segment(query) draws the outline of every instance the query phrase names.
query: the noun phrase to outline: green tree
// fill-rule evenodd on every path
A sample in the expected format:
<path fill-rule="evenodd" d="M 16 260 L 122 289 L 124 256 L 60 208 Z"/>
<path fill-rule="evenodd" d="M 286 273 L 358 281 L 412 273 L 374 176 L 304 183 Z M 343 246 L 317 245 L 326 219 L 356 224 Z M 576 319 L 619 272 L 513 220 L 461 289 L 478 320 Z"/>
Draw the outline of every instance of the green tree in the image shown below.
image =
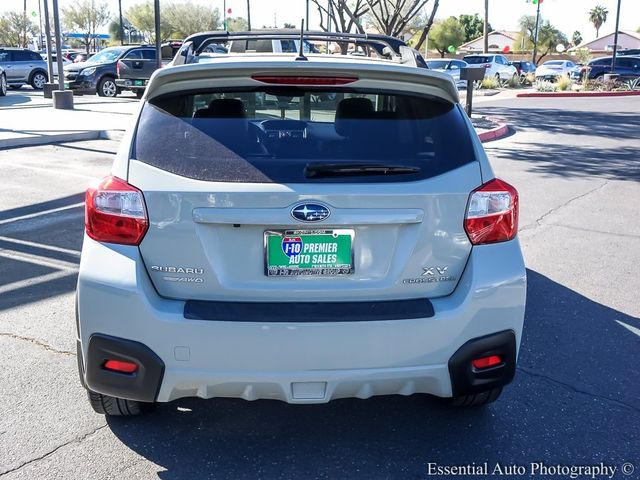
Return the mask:
<path fill-rule="evenodd" d="M 244 31 L 248 31 L 248 23 L 246 19 L 241 17 L 227 17 L 226 22 L 227 20 L 227 26 L 226 30 L 231 32 Z"/>
<path fill-rule="evenodd" d="M 95 35 L 97 30 L 108 22 L 110 18 L 110 14 L 106 3 L 98 3 L 94 0 L 79 0 L 62 9 L 62 23 L 67 29 L 75 31 L 82 34 L 81 44 L 85 46 L 87 54 L 89 54 L 91 42 Z"/>
<path fill-rule="evenodd" d="M 608 10 L 604 7 L 599 5 L 592 8 L 589 12 L 589 21 L 593 24 L 596 31 L 596 37 L 599 37 L 599 31 L 602 25 L 606 22 L 608 14 Z"/>
<path fill-rule="evenodd" d="M 9 12 L 0 17 L 0 45 L 7 46 L 26 46 L 23 42 L 26 37 L 37 34 L 39 30 L 35 23 L 31 21 L 28 17 L 25 17 L 23 13 Z"/>
<path fill-rule="evenodd" d="M 568 43 L 568 37 L 548 22 L 541 18 L 538 27 L 538 51 L 539 57 L 533 60 L 536 62 L 555 50 L 556 46 L 561 43 L 565 45 Z M 524 51 L 533 50 L 535 35 L 535 28 L 536 20 L 535 16 L 527 15 L 522 17 L 519 22 L 520 26 L 520 31 L 516 39 L 515 43 L 518 48 Z"/>
<path fill-rule="evenodd" d="M 458 19 L 463 28 L 464 32 L 464 38 L 463 43 L 466 43 L 477 38 L 481 37 L 483 34 L 483 26 L 484 22 L 477 14 L 471 15 L 463 14 L 458 17 Z M 491 33 L 492 29 L 490 23 L 487 30 Z"/>
<path fill-rule="evenodd" d="M 155 19 L 153 1 L 147 0 L 143 3 L 135 4 L 128 9 L 125 15 L 135 29 L 143 35 L 148 42 L 155 43 Z M 168 22 L 166 16 L 162 14 L 161 10 L 160 34 L 161 42 L 171 38 L 171 26 Z"/>
<path fill-rule="evenodd" d="M 171 33 L 172 38 L 178 38 L 183 39 L 194 33 L 206 31 L 210 31 L 218 29 L 220 25 L 220 11 L 216 8 L 208 6 L 199 5 L 188 2 L 182 2 L 180 3 L 170 3 L 164 9 L 161 16 L 165 18 Z"/>
<path fill-rule="evenodd" d="M 581 33 L 578 31 L 574 31 L 573 35 L 572 36 L 572 44 L 575 46 L 577 46 L 581 44 L 583 39 Z"/>
<path fill-rule="evenodd" d="M 465 33 L 463 27 L 457 18 L 452 16 L 442 21 L 438 21 L 434 23 L 429 34 L 429 44 L 439 52 L 443 59 L 450 46 L 457 47 L 464 43 Z"/>

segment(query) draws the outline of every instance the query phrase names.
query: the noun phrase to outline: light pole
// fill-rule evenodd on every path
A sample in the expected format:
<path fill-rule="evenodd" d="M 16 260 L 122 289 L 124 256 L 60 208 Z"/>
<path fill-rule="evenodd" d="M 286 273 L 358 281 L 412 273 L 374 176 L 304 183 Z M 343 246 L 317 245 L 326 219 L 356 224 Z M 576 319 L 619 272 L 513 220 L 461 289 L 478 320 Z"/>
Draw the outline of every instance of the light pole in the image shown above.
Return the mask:
<path fill-rule="evenodd" d="M 49 19 L 48 0 L 43 0 L 43 4 L 45 17 L 44 21 L 45 23 L 45 36 L 47 56 L 48 72 L 48 83 L 53 84 L 54 79 L 52 59 L 52 54 L 51 33 Z M 57 52 L 57 56 L 62 54 L 61 49 L 56 47 Z"/>
<path fill-rule="evenodd" d="M 251 26 L 250 7 L 250 0 L 247 0 L 247 17 L 248 31 L 251 31 Z"/>
<path fill-rule="evenodd" d="M 484 18 L 483 35 L 483 53 L 488 53 L 488 16 L 489 0 L 485 0 Z"/>
<path fill-rule="evenodd" d="M 614 45 L 611 66 L 611 73 L 614 74 L 615 72 L 616 59 L 617 55 L 618 45 L 618 40 L 619 20 L 620 16 L 621 0 L 618 0 L 617 8 L 616 21 L 614 39 Z"/>
<path fill-rule="evenodd" d="M 122 6 L 122 0 L 118 0 L 119 8 L 119 32 L 121 41 L 121 45 L 124 45 L 124 29 L 123 25 Z"/>
<path fill-rule="evenodd" d="M 538 39 L 538 35 L 540 12 L 540 6 L 543 0 L 539 0 L 535 1 L 535 0 L 534 1 L 537 5 L 536 17 L 534 35 L 534 44 L 533 49 L 532 62 L 535 66 L 536 64 L 537 46 Z"/>
<path fill-rule="evenodd" d="M 156 63 L 158 69 L 162 67 L 161 42 L 161 34 L 160 11 L 160 5 L 159 0 L 154 0 L 154 9 L 155 31 L 155 39 L 156 59 Z"/>

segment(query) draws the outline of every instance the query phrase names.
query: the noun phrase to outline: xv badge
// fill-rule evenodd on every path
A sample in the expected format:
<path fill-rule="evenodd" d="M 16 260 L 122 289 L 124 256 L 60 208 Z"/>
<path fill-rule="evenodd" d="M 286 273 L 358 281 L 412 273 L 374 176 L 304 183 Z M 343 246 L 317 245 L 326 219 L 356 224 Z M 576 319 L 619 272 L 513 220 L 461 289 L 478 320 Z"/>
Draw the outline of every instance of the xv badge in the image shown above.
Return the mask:
<path fill-rule="evenodd" d="M 433 276 L 437 274 L 440 275 L 444 275 L 449 267 L 423 267 L 424 272 L 423 272 L 421 276 Z"/>

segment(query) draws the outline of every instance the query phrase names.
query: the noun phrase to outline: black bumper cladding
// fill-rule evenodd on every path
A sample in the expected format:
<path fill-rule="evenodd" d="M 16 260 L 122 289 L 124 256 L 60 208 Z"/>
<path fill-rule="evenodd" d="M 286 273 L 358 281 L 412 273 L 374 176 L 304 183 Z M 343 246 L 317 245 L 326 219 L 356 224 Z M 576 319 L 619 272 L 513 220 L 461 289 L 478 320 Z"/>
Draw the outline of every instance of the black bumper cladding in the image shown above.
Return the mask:
<path fill-rule="evenodd" d="M 516 361 L 516 341 L 514 332 L 509 330 L 470 340 L 457 350 L 448 362 L 448 366 L 451 379 L 452 389 L 454 396 L 466 395 L 483 392 L 510 383 L 515 375 Z M 501 364 L 491 368 L 477 370 L 472 367 L 471 360 L 498 354 L 502 360 Z"/>
<path fill-rule="evenodd" d="M 160 388 L 165 368 L 163 361 L 148 347 L 138 342 L 99 334 L 95 334 L 90 337 L 87 357 L 84 366 L 86 387 L 92 391 L 120 398 L 145 402 L 154 402 Z M 128 374 L 107 370 L 103 367 L 106 360 L 116 360 L 136 363 L 139 369 L 134 373 Z"/>

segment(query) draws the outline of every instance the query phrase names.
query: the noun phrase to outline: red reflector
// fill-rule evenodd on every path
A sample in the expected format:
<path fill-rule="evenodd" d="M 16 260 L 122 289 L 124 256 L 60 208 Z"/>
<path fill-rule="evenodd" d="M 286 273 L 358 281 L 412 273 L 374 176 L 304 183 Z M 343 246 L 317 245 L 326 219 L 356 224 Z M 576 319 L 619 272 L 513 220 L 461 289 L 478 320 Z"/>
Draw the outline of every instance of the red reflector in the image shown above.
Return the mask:
<path fill-rule="evenodd" d="M 264 83 L 272 84 L 289 85 L 345 85 L 356 81 L 359 79 L 355 77 L 331 77 L 281 76 L 256 75 L 251 78 Z"/>
<path fill-rule="evenodd" d="M 488 356 L 472 360 L 472 366 L 477 369 L 482 369 L 498 365 L 502 363 L 502 359 L 497 355 Z"/>
<path fill-rule="evenodd" d="M 114 360 L 107 360 L 103 366 L 105 369 L 122 373 L 135 373 L 138 369 L 138 365 L 134 363 L 130 362 Z"/>

